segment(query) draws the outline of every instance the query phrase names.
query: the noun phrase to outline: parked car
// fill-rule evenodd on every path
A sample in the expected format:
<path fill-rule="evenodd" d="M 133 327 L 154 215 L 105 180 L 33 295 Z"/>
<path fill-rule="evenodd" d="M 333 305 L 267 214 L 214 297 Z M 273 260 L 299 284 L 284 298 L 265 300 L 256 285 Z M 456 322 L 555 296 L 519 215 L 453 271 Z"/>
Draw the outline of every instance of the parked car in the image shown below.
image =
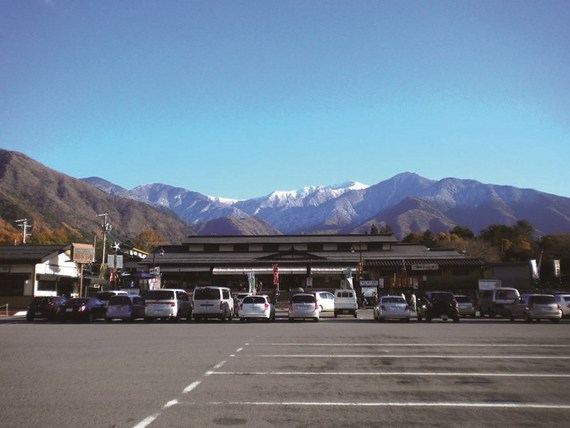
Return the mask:
<path fill-rule="evenodd" d="M 353 289 L 336 289 L 335 292 L 335 301 L 334 316 L 336 317 L 340 314 L 352 314 L 356 319 L 358 314 L 358 303 L 356 294 Z"/>
<path fill-rule="evenodd" d="M 385 296 L 381 296 L 379 302 L 374 306 L 373 313 L 374 320 L 382 321 L 389 319 L 397 319 L 408 322 L 410 321 L 411 313 L 411 309 L 407 302 L 403 297 L 395 295 L 389 295 Z"/>
<path fill-rule="evenodd" d="M 520 318 L 528 322 L 532 322 L 533 320 L 548 319 L 554 322 L 559 322 L 562 317 L 562 311 L 560 306 L 556 301 L 553 295 L 545 294 L 523 294 L 516 302 L 508 307 L 511 321 Z"/>
<path fill-rule="evenodd" d="M 319 291 L 317 292 L 313 292 L 316 298 L 321 312 L 334 312 L 335 307 L 334 302 L 335 304 L 335 296 L 331 292 L 325 291 Z"/>
<path fill-rule="evenodd" d="M 244 298 L 251 295 L 251 293 L 239 293 L 236 295 L 234 295 L 234 317 L 238 317 L 239 315 L 239 309 L 242 302 Z"/>
<path fill-rule="evenodd" d="M 114 319 L 119 319 L 131 322 L 137 319 L 145 319 L 145 302 L 143 298 L 135 295 L 114 295 L 109 300 L 105 320 L 110 323 Z"/>
<path fill-rule="evenodd" d="M 121 290 L 108 290 L 104 291 L 101 291 L 97 292 L 96 297 L 100 300 L 101 300 L 107 307 L 109 303 L 109 299 L 113 296 L 119 295 L 128 296 L 128 292 Z"/>
<path fill-rule="evenodd" d="M 104 303 L 96 297 L 88 297 L 84 298 L 73 298 L 60 305 L 57 317 L 62 323 L 64 323 L 69 320 L 74 320 L 85 321 L 90 323 L 97 319 L 104 319 L 106 314 L 106 307 Z"/>
<path fill-rule="evenodd" d="M 65 303 L 69 299 L 63 296 L 48 296 L 42 297 L 38 296 L 33 298 L 27 309 L 26 318 L 28 322 L 32 321 L 39 318 L 47 319 L 52 321 L 56 319 L 57 312 L 61 304 Z"/>
<path fill-rule="evenodd" d="M 554 296 L 557 302 L 560 306 L 562 311 L 562 314 L 563 318 L 569 318 L 570 316 L 570 294 L 555 294 Z"/>
<path fill-rule="evenodd" d="M 275 321 L 275 307 L 271 302 L 269 296 L 265 295 L 252 295 L 245 297 L 240 305 L 239 313 L 240 321 L 243 322 L 255 319 L 261 319 L 269 321 Z"/>
<path fill-rule="evenodd" d="M 149 322 L 155 319 L 179 321 L 183 318 L 190 322 L 192 315 L 192 307 L 189 296 L 185 290 L 181 289 L 158 289 L 156 290 L 150 290 L 144 295 L 145 303 L 145 320 Z"/>
<path fill-rule="evenodd" d="M 455 322 L 459 322 L 460 318 L 458 304 L 452 292 L 433 291 L 425 292 L 425 296 L 421 299 L 417 309 L 417 317 L 418 321 L 422 321 L 424 318 L 427 322 L 431 322 L 433 318 L 440 318 L 444 320 L 451 318 Z"/>
<path fill-rule="evenodd" d="M 455 299 L 458 304 L 458 308 L 460 316 L 467 316 L 472 317 L 476 316 L 476 308 L 472 298 L 468 296 L 464 295 L 455 295 Z"/>
<path fill-rule="evenodd" d="M 304 293 L 299 293 L 292 296 L 289 303 L 288 318 L 289 322 L 295 319 L 311 319 L 318 322 L 320 318 L 320 309 L 316 298 L 314 294 Z"/>
<path fill-rule="evenodd" d="M 494 289 L 488 290 L 481 290 L 479 293 L 479 306 L 480 316 L 483 317 L 486 315 L 493 319 L 496 315 L 508 316 L 509 312 L 506 306 L 513 304 L 521 296 L 516 288 L 502 287 Z"/>
<path fill-rule="evenodd" d="M 232 297 L 230 289 L 226 287 L 212 286 L 200 286 L 195 288 L 193 295 L 193 301 L 194 305 L 193 314 L 195 320 L 198 321 L 208 318 L 217 318 L 223 321 L 231 321 L 234 313 L 234 301 Z"/>

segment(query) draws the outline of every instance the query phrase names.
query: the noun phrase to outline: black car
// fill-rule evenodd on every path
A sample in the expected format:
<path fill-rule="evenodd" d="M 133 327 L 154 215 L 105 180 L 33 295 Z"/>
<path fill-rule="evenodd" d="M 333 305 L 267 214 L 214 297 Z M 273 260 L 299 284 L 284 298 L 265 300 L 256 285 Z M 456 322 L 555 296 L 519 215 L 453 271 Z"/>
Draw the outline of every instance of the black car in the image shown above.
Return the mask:
<path fill-rule="evenodd" d="M 60 306 L 57 317 L 61 322 L 65 322 L 68 320 L 77 320 L 89 322 L 92 322 L 96 319 L 105 319 L 107 309 L 104 302 L 95 297 L 88 297 L 86 298 L 72 298 Z"/>
<path fill-rule="evenodd" d="M 47 296 L 41 297 L 34 297 L 27 309 L 26 318 L 28 322 L 32 321 L 39 318 L 51 320 L 55 320 L 56 318 L 57 312 L 61 304 L 65 303 L 68 299 L 63 296 Z"/>
<path fill-rule="evenodd" d="M 441 318 L 445 320 L 449 318 L 453 319 L 454 322 L 459 322 L 460 318 L 458 304 L 452 292 L 444 292 L 434 291 L 432 292 L 426 292 L 425 296 L 420 301 L 417 312 L 417 318 L 420 322 L 424 317 L 427 322 L 431 322 L 433 318 Z"/>

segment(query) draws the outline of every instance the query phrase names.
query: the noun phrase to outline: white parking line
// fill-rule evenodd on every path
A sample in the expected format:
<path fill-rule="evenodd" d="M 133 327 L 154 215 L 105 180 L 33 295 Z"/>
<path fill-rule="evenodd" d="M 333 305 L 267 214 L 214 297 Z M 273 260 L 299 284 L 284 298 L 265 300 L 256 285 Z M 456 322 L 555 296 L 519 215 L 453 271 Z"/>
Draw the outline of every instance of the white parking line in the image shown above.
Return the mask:
<path fill-rule="evenodd" d="M 470 347 L 474 348 L 479 347 L 490 348 L 494 347 L 501 348 L 509 348 L 530 347 L 535 348 L 538 346 L 542 348 L 546 347 L 553 348 L 569 348 L 570 344 L 495 344 L 491 343 L 485 344 L 474 344 L 460 343 L 458 344 L 452 343 L 375 343 L 322 343 L 256 343 L 252 346 L 284 346 L 307 347 L 455 347 Z"/>
<path fill-rule="evenodd" d="M 362 359 L 365 358 L 395 358 L 418 359 L 491 359 L 544 360 L 566 360 L 570 359 L 570 356 L 563 356 L 519 355 L 458 355 L 426 355 L 422 354 L 418 355 L 402 355 L 380 354 L 296 354 L 286 355 L 266 354 L 264 355 L 258 355 L 257 358 L 354 358 Z"/>
<path fill-rule="evenodd" d="M 301 372 L 297 371 L 293 372 L 281 371 L 256 371 L 252 372 L 210 372 L 209 375 L 245 376 L 254 375 L 289 376 L 413 376 L 417 377 L 424 376 L 461 377 L 510 377 L 533 378 L 570 378 L 570 374 L 552 374 L 530 373 L 490 373 L 468 372 Z"/>
<path fill-rule="evenodd" d="M 146 418 L 132 428 L 144 428 L 150 425 L 159 415 L 158 413 L 157 413 Z"/>
<path fill-rule="evenodd" d="M 132 428 L 145 428 L 151 424 L 159 417 L 161 413 L 156 413 L 152 415 L 147 417 Z M 201 380 L 193 382 L 185 388 L 182 392 L 182 394 L 187 394 L 192 391 L 201 384 Z M 163 411 L 180 403 L 178 399 L 174 399 L 167 402 L 162 408 Z M 214 369 L 218 369 L 222 367 L 228 360 L 224 360 L 214 366 Z M 203 378 L 207 377 L 216 372 L 209 370 L 203 374 Z M 237 353 L 241 352 L 244 348 L 242 347 L 237 349 Z M 245 346 L 249 345 L 248 341 Z M 231 356 L 236 356 L 232 354 Z"/>
<path fill-rule="evenodd" d="M 196 381 L 186 387 L 183 391 L 183 392 L 181 393 L 186 394 L 190 392 L 198 386 L 201 382 L 202 381 Z"/>
<path fill-rule="evenodd" d="M 562 404 L 548 404 L 526 403 L 503 402 L 499 403 L 487 402 L 278 402 L 252 402 L 248 401 L 240 402 L 236 401 L 228 402 L 221 402 L 217 401 L 207 403 L 214 406 L 221 405 L 254 406 L 288 406 L 311 407 L 409 407 L 443 407 L 466 408 L 488 408 L 499 409 L 503 408 L 510 409 L 537 409 L 570 410 L 570 405 Z"/>

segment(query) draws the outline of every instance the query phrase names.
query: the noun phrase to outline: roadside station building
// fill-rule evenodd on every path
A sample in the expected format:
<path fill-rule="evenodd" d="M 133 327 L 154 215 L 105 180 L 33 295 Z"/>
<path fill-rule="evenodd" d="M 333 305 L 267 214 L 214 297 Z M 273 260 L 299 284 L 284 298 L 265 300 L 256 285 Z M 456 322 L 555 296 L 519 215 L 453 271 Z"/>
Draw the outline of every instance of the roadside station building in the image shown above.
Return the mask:
<path fill-rule="evenodd" d="M 390 234 L 368 235 L 350 235 L 190 236 L 180 245 L 160 247 L 141 262 L 143 270 L 160 275 L 162 287 L 171 287 L 191 289 L 198 285 L 219 285 L 228 286 L 234 291 L 246 290 L 248 286 L 248 274 L 254 274 L 258 290 L 265 292 L 274 292 L 274 280 L 278 281 L 279 291 L 286 291 L 296 288 L 330 290 L 338 289 L 349 271 L 352 275 L 354 285 L 358 292 L 360 285 L 377 285 L 380 294 L 410 292 L 439 289 L 457 292 L 476 292 L 479 278 L 483 278 L 485 263 L 482 259 L 465 256 L 454 250 L 429 249 L 422 245 L 402 244 Z"/>
<path fill-rule="evenodd" d="M 0 246 L 0 305 L 9 304 L 10 307 L 26 307 L 30 302 L 33 296 L 47 296 L 77 293 L 80 281 L 80 272 L 76 263 L 71 260 L 71 245 L 19 245 L 17 246 Z"/>

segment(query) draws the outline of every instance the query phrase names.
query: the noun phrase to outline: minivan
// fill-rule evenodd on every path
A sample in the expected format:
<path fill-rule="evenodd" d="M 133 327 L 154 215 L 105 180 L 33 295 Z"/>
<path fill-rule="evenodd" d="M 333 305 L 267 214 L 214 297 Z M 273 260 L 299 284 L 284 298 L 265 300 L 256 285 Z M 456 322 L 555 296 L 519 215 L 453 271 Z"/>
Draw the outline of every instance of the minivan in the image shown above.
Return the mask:
<path fill-rule="evenodd" d="M 157 289 L 155 290 L 150 290 L 144 295 L 145 303 L 145 320 L 149 322 L 155 319 L 178 321 L 183 318 L 190 322 L 192 314 L 192 306 L 188 295 L 186 291 L 182 289 Z"/>
<path fill-rule="evenodd" d="M 234 301 L 232 297 L 230 289 L 226 287 L 214 286 L 199 286 L 195 288 L 193 295 L 193 314 L 194 320 L 199 321 L 208 318 L 217 318 L 223 321 L 231 321 L 234 313 Z"/>
<path fill-rule="evenodd" d="M 517 289 L 506 287 L 499 288 L 488 290 L 481 290 L 479 293 L 479 300 L 478 304 L 481 318 L 487 315 L 491 318 L 493 318 L 497 315 L 505 316 L 509 316 L 510 314 L 507 306 L 512 304 L 519 299 L 520 295 Z"/>

